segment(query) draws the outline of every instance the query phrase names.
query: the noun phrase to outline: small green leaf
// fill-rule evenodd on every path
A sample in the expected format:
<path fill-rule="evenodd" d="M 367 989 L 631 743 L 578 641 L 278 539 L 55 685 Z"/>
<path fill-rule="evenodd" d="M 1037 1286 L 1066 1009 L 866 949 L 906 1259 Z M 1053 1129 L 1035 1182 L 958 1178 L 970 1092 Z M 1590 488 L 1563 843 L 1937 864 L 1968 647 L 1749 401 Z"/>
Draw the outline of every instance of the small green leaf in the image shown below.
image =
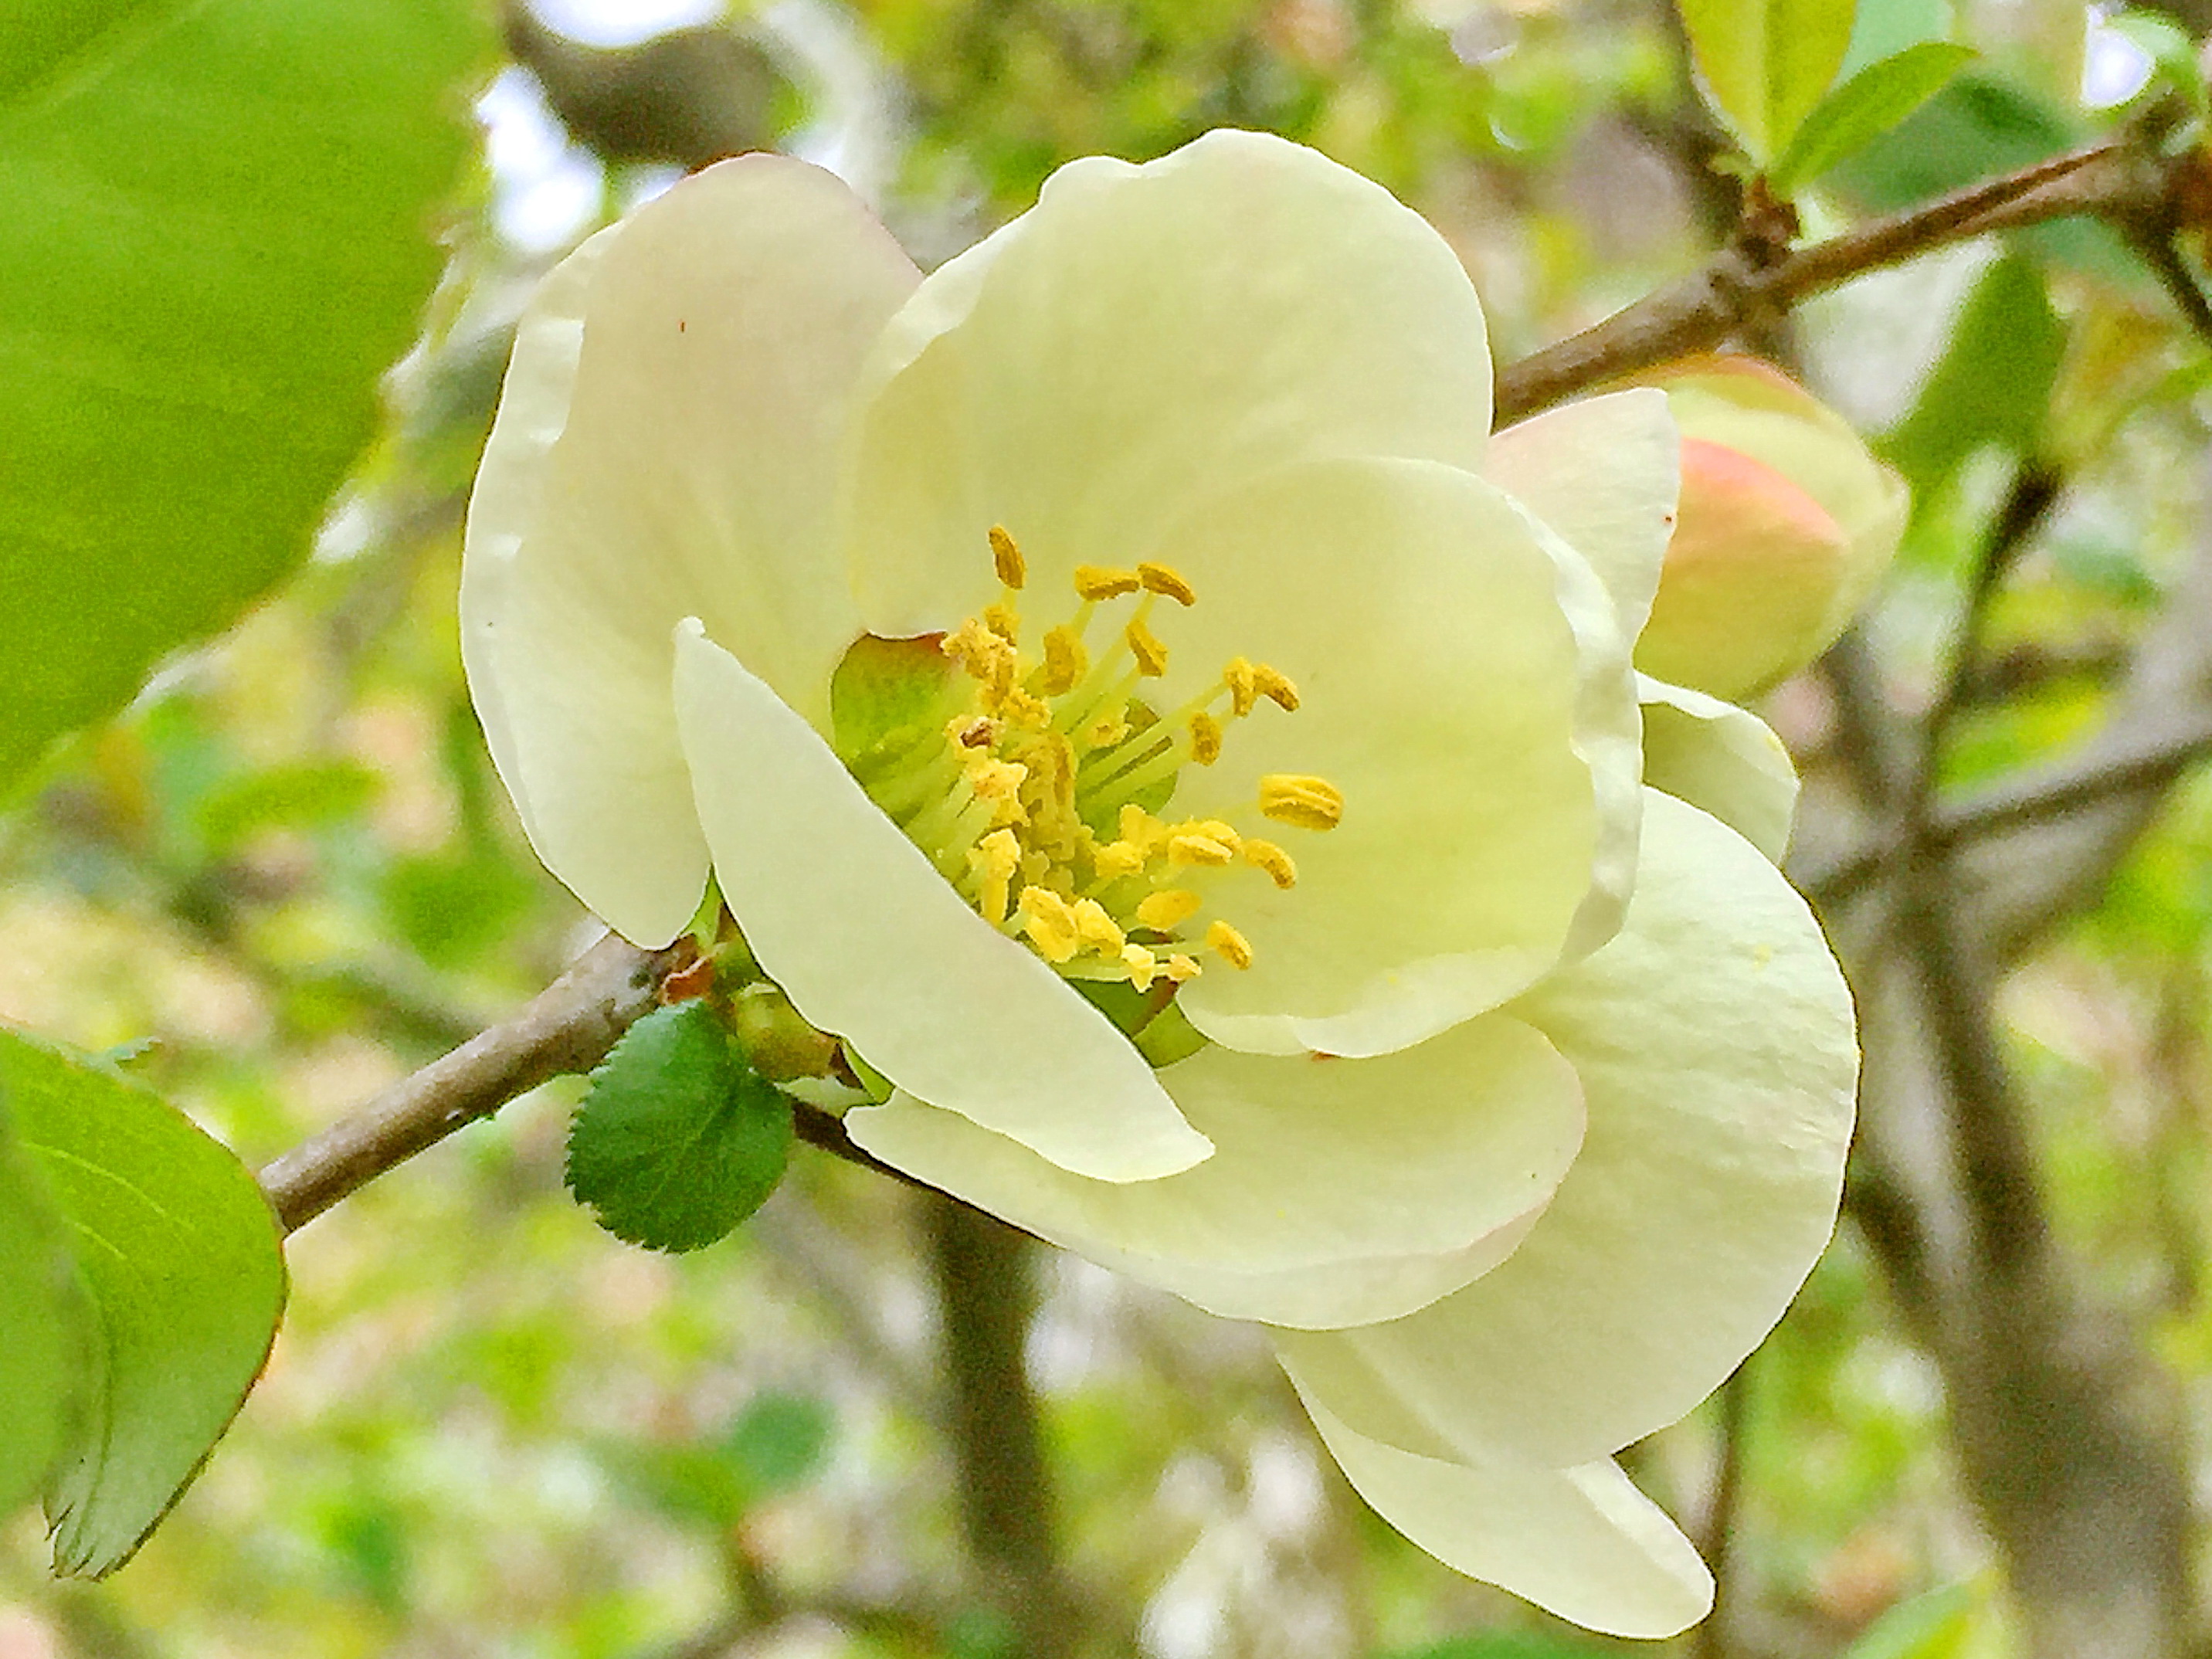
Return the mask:
<path fill-rule="evenodd" d="M 126 1560 L 192 1478 L 235 1414 L 266 1358 L 283 1306 L 286 1280 L 275 1219 L 252 1176 L 232 1154 L 155 1094 L 118 1073 L 46 1044 L 0 1030 L 0 1086 L 8 1095 L 21 1145 L 29 1152 L 71 1235 L 79 1276 L 97 1316 L 96 1386 L 46 1495 L 58 1572 L 99 1577 Z"/>
<path fill-rule="evenodd" d="M 1849 47 L 1838 72 L 1839 78 L 1848 80 L 1869 65 L 1923 42 L 1944 40 L 1949 34 L 1950 9 L 1948 0 L 1858 0 Z"/>
<path fill-rule="evenodd" d="M 193 823 L 210 849 L 219 854 L 232 851 L 256 833 L 271 829 L 313 830 L 333 824 L 362 811 L 374 799 L 380 784 L 377 774 L 356 761 L 295 762 L 230 777 L 208 792 L 193 807 Z"/>
<path fill-rule="evenodd" d="M 1936 94 L 1976 54 L 1968 47 L 1942 41 L 1926 41 L 1868 66 L 1830 94 L 1810 112 L 1785 153 L 1769 172 L 1770 185 L 1779 194 L 1787 196 L 1894 127 Z"/>
<path fill-rule="evenodd" d="M 0 1401 L 8 1404 L 0 1413 L 0 1522 L 39 1492 L 62 1449 L 87 1377 L 84 1364 L 93 1340 L 64 1225 L 40 1176 L 15 1142 L 3 1099 L 0 1099 Z"/>
<path fill-rule="evenodd" d="M 626 1242 L 672 1252 L 697 1249 L 723 1237 L 758 1208 L 782 1178 L 793 1133 L 789 1102 L 751 1072 L 724 1022 L 705 1001 L 695 1000 L 654 1011 L 634 1025 L 596 1071 L 574 1119 L 568 1147 L 567 1182 L 578 1200 L 592 1207 L 601 1225 Z"/>
<path fill-rule="evenodd" d="M 1911 411 L 1877 447 L 1908 477 L 1917 502 L 1929 501 L 1962 462 L 1986 446 L 1997 445 L 2022 456 L 2035 450 L 2066 341 L 2066 330 L 2046 298 L 2043 278 L 2032 261 L 2009 255 L 1994 263 L 1969 296 L 1944 354 L 1930 374 Z"/>
<path fill-rule="evenodd" d="M 2207 89 L 2193 44 L 2188 33 L 2170 19 L 2150 12 L 2128 11 L 2107 19 L 2102 27 L 2123 37 L 2148 58 L 2154 68 L 2154 79 L 2182 94 L 2198 117 L 2207 113 Z"/>
<path fill-rule="evenodd" d="M 828 1403 L 817 1397 L 770 1390 L 754 1397 L 730 1425 L 722 1443 L 723 1455 L 741 1474 L 755 1497 L 768 1497 L 795 1489 L 812 1479 L 827 1457 L 836 1424 Z"/>
<path fill-rule="evenodd" d="M 1786 149 L 1799 126 L 1832 83 L 1850 45 L 1856 8 L 1849 0 L 1680 0 L 1680 10 L 1706 92 L 1718 115 L 1732 127 L 1754 162 L 1763 167 Z"/>
<path fill-rule="evenodd" d="M 410 344 L 441 267 L 438 215 L 463 179 L 476 144 L 465 117 L 467 82 L 491 62 L 488 8 L 470 0 L 12 0 L 0 7 L 0 604 L 14 645 L 0 659 L 0 787 L 23 771 L 58 733 L 119 708 L 163 653 L 230 622 L 248 601 L 303 560 L 328 499 L 374 430 L 380 376 Z"/>
<path fill-rule="evenodd" d="M 1956 1659 L 1966 1651 L 1972 1630 L 1972 1618 L 1978 1600 L 1971 1583 L 1960 1583 L 1943 1586 L 1908 1599 L 1888 1609 L 1860 1635 L 1845 1652 L 1844 1659 Z"/>

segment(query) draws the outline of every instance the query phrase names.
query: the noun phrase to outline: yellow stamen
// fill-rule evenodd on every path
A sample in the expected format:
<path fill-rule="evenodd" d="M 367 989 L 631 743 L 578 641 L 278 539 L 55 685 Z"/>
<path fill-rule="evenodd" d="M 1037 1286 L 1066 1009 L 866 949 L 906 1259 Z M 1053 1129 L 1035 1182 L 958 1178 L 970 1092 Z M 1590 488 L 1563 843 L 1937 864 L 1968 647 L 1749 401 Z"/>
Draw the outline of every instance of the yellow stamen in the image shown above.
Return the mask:
<path fill-rule="evenodd" d="M 1237 969 L 1244 969 L 1251 967 L 1254 958 L 1253 948 L 1243 935 L 1226 921 L 1218 920 L 1210 924 L 1206 935 L 1206 944 Z"/>
<path fill-rule="evenodd" d="M 993 825 L 997 828 L 1026 823 L 1029 816 L 1019 800 L 1021 787 L 1029 777 L 1029 769 L 1020 763 L 995 758 L 981 750 L 969 751 L 963 769 L 977 798 L 991 804 L 994 809 Z"/>
<path fill-rule="evenodd" d="M 1063 624 L 1049 629 L 1043 637 L 1044 664 L 1041 689 L 1047 696 L 1058 696 L 1073 689 L 1088 672 L 1088 656 L 1080 639 L 1071 629 Z"/>
<path fill-rule="evenodd" d="M 1152 952 L 1141 945 L 1130 944 L 1125 945 L 1121 953 L 1121 963 L 1130 975 L 1131 982 L 1139 990 L 1149 989 L 1160 970 L 1157 959 Z"/>
<path fill-rule="evenodd" d="M 1077 900 L 1072 908 L 1073 917 L 1079 939 L 1103 956 L 1119 957 L 1127 941 L 1122 931 L 1097 902 L 1089 898 Z"/>
<path fill-rule="evenodd" d="M 1119 838 L 1148 853 L 1163 844 L 1168 833 L 1167 827 L 1140 805 L 1127 802 L 1121 807 L 1117 825 Z"/>
<path fill-rule="evenodd" d="M 1025 560 L 1014 539 L 1003 526 L 993 525 L 988 533 L 996 573 L 1000 582 L 1009 589 L 1018 591 L 1024 586 L 1026 574 Z"/>
<path fill-rule="evenodd" d="M 1164 971 L 1170 979 L 1179 985 L 1199 976 L 1201 971 L 1200 964 L 1188 955 L 1178 952 L 1169 956 Z"/>
<path fill-rule="evenodd" d="M 1132 618 L 1124 631 L 1125 638 L 1136 659 L 1139 674 L 1155 678 L 1165 673 L 1168 661 L 1167 647 L 1152 635 L 1140 615 Z"/>
<path fill-rule="evenodd" d="M 1320 831 L 1333 829 L 1341 821 L 1344 804 L 1341 792 L 1324 779 L 1307 775 L 1264 775 L 1260 780 L 1260 807 L 1265 817 L 1299 827 Z"/>
<path fill-rule="evenodd" d="M 1240 656 L 1231 659 L 1223 671 L 1223 681 L 1231 695 L 1233 716 L 1241 718 L 1251 713 L 1259 695 L 1255 667 L 1249 660 Z"/>
<path fill-rule="evenodd" d="M 1011 829 L 1000 828 L 985 836 L 968 854 L 969 863 L 979 878 L 978 912 L 994 927 L 1002 926 L 1007 915 L 1011 880 L 1019 864 L 1019 847 Z"/>
<path fill-rule="evenodd" d="M 1100 879 L 1112 880 L 1136 874 L 1141 871 L 1147 857 L 1142 849 L 1127 842 L 1119 840 L 1099 846 L 1093 853 L 1093 867 Z"/>
<path fill-rule="evenodd" d="M 1138 921 L 1146 927 L 1163 933 L 1170 932 L 1201 908 L 1202 901 L 1199 895 L 1186 889 L 1171 888 L 1158 890 L 1146 896 L 1137 907 L 1135 915 Z"/>
<path fill-rule="evenodd" d="M 1073 583 L 1079 596 L 1088 602 L 1117 597 L 1137 592 L 1141 585 L 1140 577 L 1133 571 L 1083 564 L 1077 566 L 1073 573 Z"/>
<path fill-rule="evenodd" d="M 1073 911 L 1065 899 L 1047 889 L 1032 884 L 1023 889 L 1019 906 L 1022 927 L 1043 957 L 1049 962 L 1061 964 L 1072 959 L 1082 946 Z"/>
<path fill-rule="evenodd" d="M 1081 735 L 1087 748 L 1093 750 L 1110 748 L 1130 734 L 1130 726 L 1122 711 L 1115 710 L 1102 715 L 1082 732 Z"/>
<path fill-rule="evenodd" d="M 1233 863 L 1236 854 L 1236 843 L 1189 830 L 1180 830 L 1168 837 L 1167 850 L 1170 864 L 1177 866 L 1195 865 L 1218 867 Z"/>
<path fill-rule="evenodd" d="M 1195 604 L 1195 592 L 1186 579 L 1170 567 L 1158 562 L 1139 562 L 1135 571 L 1142 586 L 1146 592 L 1171 598 L 1182 606 L 1188 607 Z"/>
<path fill-rule="evenodd" d="M 1240 856 L 1247 862 L 1266 872 L 1279 889 L 1288 890 L 1295 885 L 1297 879 L 1296 866 L 1291 856 L 1277 844 L 1262 839 L 1248 837 L 1243 840 L 1238 849 Z"/>
<path fill-rule="evenodd" d="M 1018 641 L 1019 614 L 1009 605 L 1002 602 L 991 605 L 983 613 L 983 620 L 989 631 L 1011 646 Z"/>
<path fill-rule="evenodd" d="M 1279 671 L 1266 664 L 1258 664 L 1253 667 L 1255 687 L 1258 695 L 1272 700 L 1286 712 L 1293 712 L 1299 707 L 1300 698 L 1296 684 Z"/>
<path fill-rule="evenodd" d="M 1223 749 L 1223 732 L 1218 721 L 1210 713 L 1201 710 L 1192 714 L 1189 723 L 1192 759 L 1198 764 L 1210 766 L 1218 759 Z"/>

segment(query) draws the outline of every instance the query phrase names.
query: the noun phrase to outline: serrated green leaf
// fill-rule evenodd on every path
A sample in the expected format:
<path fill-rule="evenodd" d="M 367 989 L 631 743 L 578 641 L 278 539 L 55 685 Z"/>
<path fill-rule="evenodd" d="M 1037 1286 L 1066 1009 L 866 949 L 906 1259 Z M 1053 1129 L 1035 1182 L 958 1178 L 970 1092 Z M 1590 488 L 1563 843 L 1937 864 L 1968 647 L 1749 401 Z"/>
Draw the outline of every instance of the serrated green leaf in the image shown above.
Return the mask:
<path fill-rule="evenodd" d="M 1810 112 L 1784 155 L 1768 172 L 1771 186 L 1785 197 L 1896 126 L 1941 90 L 1976 54 L 1968 47 L 1942 41 L 1926 41 L 1868 66 L 1834 90 Z"/>
<path fill-rule="evenodd" d="M 0 1401 L 7 1403 L 0 1413 L 0 1522 L 39 1492 L 59 1454 L 86 1382 L 85 1364 L 92 1336 L 62 1220 L 37 1170 L 15 1143 L 4 1097 L 0 1097 Z"/>
<path fill-rule="evenodd" d="M 1881 453 L 1907 477 L 1917 502 L 1929 501 L 1964 460 L 1986 446 L 1996 445 L 2023 456 L 2036 448 L 2066 341 L 2065 326 L 2051 307 L 2041 275 L 2031 260 L 2009 255 L 1993 263 L 1968 299 L 1948 346 L 1905 419 L 1877 445 Z"/>
<path fill-rule="evenodd" d="M 1680 11 L 1704 85 L 1718 114 L 1732 127 L 1754 163 L 1763 168 L 1788 146 L 1800 125 L 1832 85 L 1850 43 L 1855 12 L 1851 0 L 1680 0 Z"/>
<path fill-rule="evenodd" d="M 0 787 L 21 774 L 57 735 L 121 706 L 164 652 L 219 627 L 304 557 L 325 502 L 373 432 L 380 374 L 408 346 L 441 265 L 436 219 L 471 155 L 465 84 L 490 58 L 485 8 L 470 0 L 0 0 L 0 602 L 14 644 L 0 659 Z"/>
<path fill-rule="evenodd" d="M 276 1221 L 252 1176 L 237 1159 L 157 1095 L 96 1062 L 0 1030 L 0 1085 L 10 1103 L 19 1140 L 40 1171 L 71 1236 L 77 1269 L 100 1331 L 93 1391 L 46 1494 L 58 1572 L 100 1576 L 126 1560 L 189 1482 L 236 1413 L 266 1358 L 283 1303 L 285 1278 Z"/>
<path fill-rule="evenodd" d="M 590 1088 L 576 1112 L 568 1148 L 567 1180 L 576 1199 L 592 1207 L 602 1226 L 629 1243 L 674 1252 L 700 1248 L 723 1237 L 759 1207 L 782 1177 L 793 1135 L 789 1101 L 752 1073 L 721 1018 L 702 1000 L 656 1010 L 634 1025 L 592 1076 Z"/>

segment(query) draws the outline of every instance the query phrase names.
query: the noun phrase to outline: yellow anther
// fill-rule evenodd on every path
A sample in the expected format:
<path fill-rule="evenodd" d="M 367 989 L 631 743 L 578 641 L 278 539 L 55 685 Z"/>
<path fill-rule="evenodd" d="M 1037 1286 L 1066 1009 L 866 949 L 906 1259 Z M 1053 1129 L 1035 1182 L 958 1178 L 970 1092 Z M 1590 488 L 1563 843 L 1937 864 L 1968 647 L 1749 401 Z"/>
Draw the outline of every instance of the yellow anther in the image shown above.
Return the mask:
<path fill-rule="evenodd" d="M 1029 776 L 1028 769 L 1020 763 L 995 758 L 982 750 L 971 750 L 963 768 L 977 798 L 992 805 L 994 829 L 1027 823 L 1029 816 L 1020 799 L 1022 787 Z"/>
<path fill-rule="evenodd" d="M 1199 895 L 1186 889 L 1170 888 L 1155 891 L 1139 902 L 1135 912 L 1136 920 L 1147 927 L 1164 933 L 1170 932 L 1201 908 L 1202 901 Z"/>
<path fill-rule="evenodd" d="M 1050 724 L 1051 710 L 1046 702 L 1018 686 L 1010 685 L 995 697 L 1001 714 L 1012 724 L 1042 729 Z"/>
<path fill-rule="evenodd" d="M 1324 779 L 1310 775 L 1274 774 L 1263 775 L 1259 781 L 1261 811 L 1271 819 L 1315 830 L 1333 830 L 1342 819 L 1344 802 L 1341 792 Z"/>
<path fill-rule="evenodd" d="M 1263 839 L 1247 837 L 1242 841 L 1238 851 L 1243 860 L 1267 872 L 1279 889 L 1288 890 L 1295 885 L 1297 879 L 1296 866 L 1290 854 L 1277 844 Z"/>
<path fill-rule="evenodd" d="M 1241 933 L 1224 921 L 1217 920 L 1209 925 L 1205 938 L 1206 944 L 1232 965 L 1240 969 L 1249 969 L 1255 956 L 1250 944 Z"/>
<path fill-rule="evenodd" d="M 1236 845 L 1205 834 L 1185 830 L 1170 834 L 1166 846 L 1170 864 L 1177 866 L 1224 866 L 1233 862 L 1236 855 Z"/>
<path fill-rule="evenodd" d="M 1099 878 L 1109 880 L 1121 878 L 1140 872 L 1146 860 L 1146 855 L 1141 848 L 1127 842 L 1119 840 L 1099 846 L 1093 853 L 1093 867 Z"/>
<path fill-rule="evenodd" d="M 1209 713 L 1200 709 L 1191 716 L 1188 727 L 1191 739 L 1193 760 L 1198 764 L 1210 766 L 1218 759 L 1223 749 L 1223 732 L 1218 721 Z"/>
<path fill-rule="evenodd" d="M 1124 631 L 1124 635 L 1136 659 L 1139 674 L 1157 678 L 1165 672 L 1168 661 L 1167 647 L 1153 635 L 1142 617 L 1132 617 Z"/>
<path fill-rule="evenodd" d="M 1003 924 L 1007 915 L 1011 881 L 1020 862 L 1019 847 L 1011 829 L 1000 828 L 987 835 L 969 852 L 968 860 L 979 879 L 978 908 L 984 919 L 995 927 Z"/>
<path fill-rule="evenodd" d="M 1137 592 L 1141 585 L 1140 577 L 1133 571 L 1079 563 L 1073 571 L 1073 584 L 1079 597 L 1088 602 L 1118 597 Z"/>
<path fill-rule="evenodd" d="M 1266 664 L 1259 664 L 1253 666 L 1255 688 L 1258 696 L 1268 698 L 1286 712 L 1294 711 L 1299 707 L 1300 698 L 1296 684 L 1279 671 Z"/>
<path fill-rule="evenodd" d="M 1008 588 L 1018 591 L 1024 587 L 1026 574 L 1025 560 L 1014 539 L 1003 526 L 993 525 L 988 533 L 996 573 L 1000 582 Z"/>
<path fill-rule="evenodd" d="M 1129 735 L 1131 728 L 1122 712 L 1116 710 L 1103 714 L 1082 730 L 1081 736 L 1086 747 L 1093 750 L 1110 747 Z"/>
<path fill-rule="evenodd" d="M 943 639 L 939 647 L 943 653 L 958 662 L 966 672 L 978 679 L 989 679 L 993 663 L 1006 651 L 1006 643 L 992 632 L 979 617 L 969 617 Z"/>
<path fill-rule="evenodd" d="M 1125 945 L 1121 953 L 1121 963 L 1128 972 L 1132 984 L 1140 990 L 1149 989 L 1160 970 L 1157 959 L 1152 952 L 1141 945 L 1130 944 Z"/>
<path fill-rule="evenodd" d="M 1166 565 L 1149 562 L 1138 563 L 1136 573 L 1142 587 L 1147 592 L 1172 599 L 1181 605 L 1187 607 L 1194 605 L 1196 597 L 1194 588 L 1179 572 Z"/>
<path fill-rule="evenodd" d="M 1251 713 L 1259 695 L 1255 667 L 1247 659 L 1240 656 L 1231 659 L 1223 671 L 1223 682 L 1231 694 L 1233 715 L 1240 718 Z"/>
<path fill-rule="evenodd" d="M 1188 954 L 1177 952 L 1169 957 L 1164 970 L 1170 979 L 1179 985 L 1199 976 L 1202 970 L 1200 964 Z"/>
<path fill-rule="evenodd" d="M 1126 802 L 1120 810 L 1117 826 L 1119 839 L 1149 853 L 1163 843 L 1168 833 L 1167 827 L 1140 805 Z"/>
<path fill-rule="evenodd" d="M 1023 889 L 1018 907 L 1023 928 L 1044 957 L 1054 963 L 1064 963 L 1078 954 L 1082 942 L 1073 910 L 1065 899 L 1047 889 L 1032 884 Z"/>
<path fill-rule="evenodd" d="M 1088 654 L 1079 636 L 1069 628 L 1063 624 L 1048 630 L 1042 640 L 1044 660 L 1041 688 L 1047 696 L 1062 696 L 1081 681 L 1088 668 Z"/>
<path fill-rule="evenodd" d="M 1019 614 L 1009 605 L 1000 602 L 988 605 L 983 614 L 983 620 L 989 631 L 1011 646 L 1018 641 Z"/>
<path fill-rule="evenodd" d="M 1103 956 L 1119 957 L 1127 941 L 1123 933 L 1101 905 L 1094 899 L 1084 898 L 1076 901 L 1072 908 L 1072 914 L 1079 939 Z"/>

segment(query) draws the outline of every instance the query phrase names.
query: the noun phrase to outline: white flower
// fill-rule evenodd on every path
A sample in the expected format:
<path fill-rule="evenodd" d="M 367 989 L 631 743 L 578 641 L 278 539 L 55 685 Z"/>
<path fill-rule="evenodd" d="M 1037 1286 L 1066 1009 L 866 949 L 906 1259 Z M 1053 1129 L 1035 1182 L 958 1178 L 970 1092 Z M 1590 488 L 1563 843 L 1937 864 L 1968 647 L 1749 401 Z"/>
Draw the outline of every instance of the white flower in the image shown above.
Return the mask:
<path fill-rule="evenodd" d="M 1690 1547 L 1614 1469 L 1609 1454 L 1693 1406 L 1771 1327 L 1828 1236 L 1848 1126 L 1853 1061 L 1848 1001 L 1817 929 L 1765 856 L 1705 811 L 1644 787 L 1629 646 L 1650 606 L 1674 504 L 1675 435 L 1656 392 L 1573 405 L 1490 441 L 1490 368 L 1479 303 L 1451 250 L 1382 190 L 1293 144 L 1220 132 L 1146 167 L 1089 160 L 1055 174 L 1036 210 L 925 280 L 840 184 L 801 163 L 750 156 L 690 179 L 563 262 L 526 317 L 471 512 L 462 603 L 470 679 L 497 764 L 547 865 L 625 936 L 657 945 L 692 917 L 710 867 L 757 959 L 802 1014 L 896 1088 L 845 1120 L 856 1142 L 925 1180 L 1222 1314 L 1277 1326 L 1285 1363 L 1346 1472 L 1384 1514 L 1441 1559 L 1602 1629 L 1661 1634 L 1701 1614 L 1710 1586 Z M 1739 709 L 1646 683 L 1674 735 L 1651 776 L 1778 851 L 1792 785 L 1770 733 Z M 1212 1042 L 1157 1072 L 1100 1007 L 1115 995 L 1147 1044 L 1180 1018 Z"/>

